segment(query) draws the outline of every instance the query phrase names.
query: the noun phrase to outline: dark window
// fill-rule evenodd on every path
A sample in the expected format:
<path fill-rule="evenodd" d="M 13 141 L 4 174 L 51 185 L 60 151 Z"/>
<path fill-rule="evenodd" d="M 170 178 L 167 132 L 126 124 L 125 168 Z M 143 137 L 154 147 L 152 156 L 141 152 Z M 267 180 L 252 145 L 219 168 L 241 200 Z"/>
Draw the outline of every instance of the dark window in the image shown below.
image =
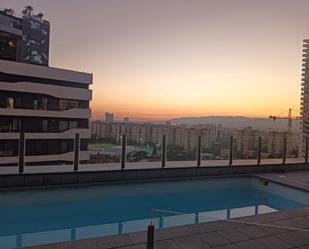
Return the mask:
<path fill-rule="evenodd" d="M 21 121 L 21 131 L 28 132 L 40 132 L 42 128 L 42 123 L 41 119 L 29 118 L 23 118 Z"/>
<path fill-rule="evenodd" d="M 60 152 L 62 153 L 66 153 L 68 150 L 68 143 L 65 141 L 61 141 L 60 144 Z"/>
<path fill-rule="evenodd" d="M 87 151 L 88 149 L 88 139 L 81 139 L 80 142 L 80 151 Z"/>
<path fill-rule="evenodd" d="M 33 101 L 33 109 L 36 110 L 38 109 L 38 100 L 36 99 L 34 100 Z"/>
<path fill-rule="evenodd" d="M 49 79 L 37 77 L 26 76 L 20 75 L 11 74 L 0 72 L 0 81 L 15 83 L 20 82 L 30 82 L 44 84 L 55 85 L 67 87 L 80 88 L 88 89 L 90 85 L 81 83 L 75 82 L 63 81 L 61 80 Z"/>
<path fill-rule="evenodd" d="M 42 132 L 48 132 L 48 120 L 43 120 L 42 123 Z"/>
<path fill-rule="evenodd" d="M 12 122 L 12 132 L 18 132 L 20 129 L 20 120 L 15 118 L 14 118 Z"/>
<path fill-rule="evenodd" d="M 23 108 L 23 102 L 21 97 L 16 97 L 15 99 L 15 103 L 14 108 L 19 108 L 19 109 Z"/>
<path fill-rule="evenodd" d="M 46 155 L 50 155 L 61 154 L 73 151 L 74 146 L 74 142 L 73 139 L 67 139 L 63 140 L 59 139 L 30 139 L 26 140 L 26 154 L 27 156 Z"/>
<path fill-rule="evenodd" d="M 12 35 L 7 33 L 1 32 L 0 33 L 0 59 L 14 61 L 18 60 L 17 59 L 17 39 Z"/>
<path fill-rule="evenodd" d="M 68 130 L 69 126 L 69 121 L 65 120 L 66 121 L 59 121 L 59 130 L 60 132 Z"/>
<path fill-rule="evenodd" d="M 79 122 L 79 128 L 88 128 L 89 126 L 89 121 L 86 119 L 80 119 Z"/>
<path fill-rule="evenodd" d="M 89 107 L 89 101 L 81 100 L 79 102 L 79 108 L 84 109 L 90 108 Z"/>
<path fill-rule="evenodd" d="M 17 156 L 18 154 L 18 140 L 1 140 L 0 147 L 0 157 L 8 157 Z"/>
<path fill-rule="evenodd" d="M 37 133 L 44 132 L 62 132 L 69 129 L 81 128 L 82 129 L 88 128 L 88 123 L 89 123 L 88 119 L 72 119 L 52 118 L 30 117 L 19 117 L 5 116 L 1 116 L 0 121 L 0 132 L 18 132 L 22 131 L 27 132 L 39 132 Z"/>
<path fill-rule="evenodd" d="M 48 108 L 48 98 L 46 97 L 42 97 L 42 108 L 43 110 L 47 110 Z"/>
<path fill-rule="evenodd" d="M 49 123 L 49 132 L 58 132 L 58 121 L 57 123 L 56 119 L 51 119 Z"/>
<path fill-rule="evenodd" d="M 78 128 L 78 121 L 69 121 L 69 129 L 73 129 Z"/>

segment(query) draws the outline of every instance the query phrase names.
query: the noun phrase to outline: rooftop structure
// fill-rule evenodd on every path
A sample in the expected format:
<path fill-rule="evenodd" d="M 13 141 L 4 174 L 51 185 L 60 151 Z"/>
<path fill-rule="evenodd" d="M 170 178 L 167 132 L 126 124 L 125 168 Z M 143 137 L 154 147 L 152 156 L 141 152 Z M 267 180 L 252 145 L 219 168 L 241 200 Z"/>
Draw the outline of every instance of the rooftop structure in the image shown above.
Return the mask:
<path fill-rule="evenodd" d="M 27 15 L 26 13 L 21 17 L 14 16 L 14 15 L 6 10 L 0 10 L 0 59 L 28 63 L 48 66 L 49 62 L 49 45 L 50 27 L 50 23 L 42 18 L 42 14 L 34 15 L 30 11 Z"/>
<path fill-rule="evenodd" d="M 305 151 L 306 141 L 309 137 L 309 59 L 308 55 L 309 47 L 309 40 L 305 39 L 303 42 L 303 55 L 302 72 L 301 95 L 301 114 L 302 118 L 301 123 L 301 127 L 300 125 L 302 135 L 301 142 L 302 146 L 301 147 L 302 153 Z"/>

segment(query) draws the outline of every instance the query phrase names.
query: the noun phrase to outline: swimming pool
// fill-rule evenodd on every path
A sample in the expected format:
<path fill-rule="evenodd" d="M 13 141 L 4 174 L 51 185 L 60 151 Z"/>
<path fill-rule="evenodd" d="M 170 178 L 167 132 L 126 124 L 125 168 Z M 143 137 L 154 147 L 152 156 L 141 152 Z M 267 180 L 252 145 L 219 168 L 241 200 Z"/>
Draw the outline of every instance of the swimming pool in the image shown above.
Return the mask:
<path fill-rule="evenodd" d="M 206 180 L 195 180 L 160 182 L 154 182 L 68 188 L 58 189 L 0 192 L 0 249 L 7 249 L 64 241 L 82 239 L 145 230 L 150 222 L 154 223 L 157 228 L 176 226 L 258 214 L 273 212 L 280 210 L 303 207 L 309 204 L 309 196 L 304 192 L 277 184 L 260 180 L 257 178 L 244 177 L 240 178 L 226 178 Z"/>

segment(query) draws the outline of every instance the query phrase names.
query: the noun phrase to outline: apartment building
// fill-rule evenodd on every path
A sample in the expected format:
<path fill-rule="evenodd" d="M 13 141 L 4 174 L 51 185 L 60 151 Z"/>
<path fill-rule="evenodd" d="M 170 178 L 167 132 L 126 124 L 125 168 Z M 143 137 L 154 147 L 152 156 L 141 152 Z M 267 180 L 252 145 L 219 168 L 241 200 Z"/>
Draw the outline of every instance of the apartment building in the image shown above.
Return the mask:
<path fill-rule="evenodd" d="M 20 51 L 23 47 L 15 44 L 21 44 L 23 37 L 28 33 L 14 23 L 19 20 L 22 24 L 24 20 L 0 12 L 0 37 L 1 45 L 6 44 L 1 48 L 0 59 L 0 149 L 1 165 L 18 164 L 19 144 L 20 133 L 23 133 L 25 138 L 25 165 L 61 163 L 73 162 L 74 139 L 75 134 L 79 132 L 80 142 L 79 161 L 88 160 L 90 156 L 87 147 L 90 132 L 89 121 L 91 114 L 89 103 L 92 97 L 92 93 L 89 87 L 92 83 L 92 74 L 57 68 L 47 66 L 49 61 L 43 60 L 44 54 L 46 43 L 43 42 L 43 49 L 39 48 L 37 43 L 26 50 L 31 54 L 42 55 L 34 57 L 38 60 L 28 59 L 23 56 L 19 56 Z M 24 17 L 35 26 L 35 22 L 40 22 L 43 26 L 48 22 L 40 19 L 35 16 Z M 44 29 L 40 26 L 36 32 L 41 32 L 45 35 Z M 7 20 L 14 20 L 13 24 Z"/>
<path fill-rule="evenodd" d="M 202 137 L 202 147 L 206 149 L 211 147 L 211 143 L 215 141 L 217 134 L 216 125 L 209 125 L 193 127 L 177 126 L 169 124 L 165 125 L 161 124 L 145 123 L 131 123 L 115 122 L 111 123 L 97 120 L 92 122 L 91 123 L 91 132 L 93 137 L 110 139 L 116 143 L 120 143 L 120 138 L 122 134 L 127 134 L 127 140 L 139 144 L 162 144 L 162 135 L 165 134 L 167 138 L 167 145 L 170 145 L 182 147 L 186 151 L 191 151 L 196 149 L 197 143 L 197 138 L 200 134 Z"/>
<path fill-rule="evenodd" d="M 236 147 L 235 152 L 250 157 L 255 156 L 257 151 L 258 145 L 259 136 L 263 135 L 261 131 L 254 129 L 251 127 L 247 127 L 247 128 L 235 131 L 235 143 Z"/>
<path fill-rule="evenodd" d="M 301 108 L 300 106 L 301 111 L 300 113 L 302 118 L 301 119 L 300 125 L 301 133 L 301 153 L 304 153 L 305 149 L 305 142 L 309 137 L 309 55 L 308 57 L 309 51 L 309 39 L 305 39 L 303 42 L 303 52 L 301 82 Z"/>

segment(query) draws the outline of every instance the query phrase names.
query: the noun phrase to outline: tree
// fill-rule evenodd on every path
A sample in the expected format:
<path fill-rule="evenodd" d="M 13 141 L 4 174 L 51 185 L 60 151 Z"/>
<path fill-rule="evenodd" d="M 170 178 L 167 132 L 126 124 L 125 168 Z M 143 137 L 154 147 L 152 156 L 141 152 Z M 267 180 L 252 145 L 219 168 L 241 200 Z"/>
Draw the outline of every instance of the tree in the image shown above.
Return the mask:
<path fill-rule="evenodd" d="M 39 12 L 36 16 L 40 18 L 41 20 L 43 18 L 44 14 L 40 12 L 40 14 Z"/>
<path fill-rule="evenodd" d="M 31 16 L 34 9 L 32 6 L 28 5 L 26 6 L 25 7 L 25 8 L 22 12 L 23 16 Z"/>
<path fill-rule="evenodd" d="M 7 8 L 3 10 L 4 13 L 8 15 L 12 15 L 10 16 L 14 15 L 14 11 L 15 13 L 14 9 L 11 8 L 7 9 Z"/>

